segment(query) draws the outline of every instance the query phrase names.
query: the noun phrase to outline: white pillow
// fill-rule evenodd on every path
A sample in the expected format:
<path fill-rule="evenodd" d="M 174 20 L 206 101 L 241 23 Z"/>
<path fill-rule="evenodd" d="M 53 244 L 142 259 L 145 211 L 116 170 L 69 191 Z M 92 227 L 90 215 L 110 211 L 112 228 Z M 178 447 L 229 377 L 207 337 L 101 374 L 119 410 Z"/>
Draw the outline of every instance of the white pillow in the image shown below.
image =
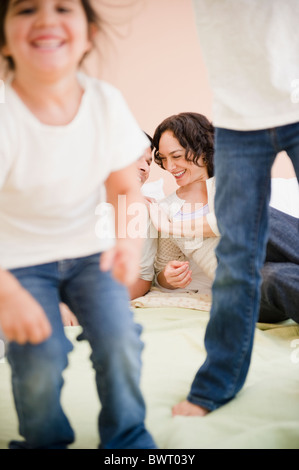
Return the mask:
<path fill-rule="evenodd" d="M 299 186 L 298 181 L 296 177 L 287 179 L 283 178 L 271 178 L 271 191 L 270 206 L 271 206 L 294 217 L 299 218 Z"/>

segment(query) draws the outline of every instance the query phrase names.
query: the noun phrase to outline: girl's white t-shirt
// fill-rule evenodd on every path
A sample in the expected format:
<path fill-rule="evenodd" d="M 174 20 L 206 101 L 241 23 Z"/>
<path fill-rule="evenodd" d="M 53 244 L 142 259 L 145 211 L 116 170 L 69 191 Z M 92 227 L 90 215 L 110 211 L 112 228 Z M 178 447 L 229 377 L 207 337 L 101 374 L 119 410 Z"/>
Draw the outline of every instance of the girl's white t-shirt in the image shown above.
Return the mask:
<path fill-rule="evenodd" d="M 299 121 L 299 36 L 298 32 L 299 0 L 193 0 L 194 10 L 201 51 L 206 65 L 209 79 L 213 92 L 213 124 L 217 127 L 246 131 L 264 129 L 293 123 Z"/>
<path fill-rule="evenodd" d="M 5 88 L 5 102 L 0 105 L 0 262 L 2 268 L 8 269 L 34 265 L 64 259 L 85 256 L 108 249 L 114 242 L 113 230 L 99 233 L 98 224 L 101 211 L 97 210 L 105 192 L 103 184 L 110 173 L 122 169 L 137 160 L 149 145 L 148 139 L 140 128 L 119 91 L 105 82 L 80 74 L 78 77 L 84 89 L 83 95 L 79 110 L 72 122 L 64 126 L 51 126 L 41 123 L 24 104 L 8 83 Z"/>

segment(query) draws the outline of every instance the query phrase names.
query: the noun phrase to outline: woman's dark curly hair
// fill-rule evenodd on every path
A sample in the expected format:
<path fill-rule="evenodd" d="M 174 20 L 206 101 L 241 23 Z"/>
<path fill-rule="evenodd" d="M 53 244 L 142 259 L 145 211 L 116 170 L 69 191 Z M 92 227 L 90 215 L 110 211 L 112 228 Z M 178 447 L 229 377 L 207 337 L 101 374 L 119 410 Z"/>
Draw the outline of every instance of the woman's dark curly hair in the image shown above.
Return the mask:
<path fill-rule="evenodd" d="M 185 112 L 166 118 L 156 129 L 153 138 L 154 148 L 155 146 L 154 157 L 155 161 L 160 167 L 164 169 L 162 160 L 159 154 L 159 144 L 162 134 L 167 131 L 172 132 L 174 136 L 179 142 L 182 147 L 186 150 L 185 155 L 186 160 L 200 166 L 199 161 L 200 157 L 203 157 L 203 161 L 206 165 L 209 177 L 212 177 L 214 173 L 214 127 L 206 117 L 197 113 Z"/>
<path fill-rule="evenodd" d="M 87 18 L 88 24 L 95 24 L 100 30 L 101 22 L 99 16 L 96 11 L 92 5 L 91 0 L 81 0 L 82 5 Z M 6 43 L 5 32 L 4 28 L 6 15 L 7 13 L 10 0 L 0 0 L 0 52 Z M 9 70 L 14 70 L 15 66 L 12 57 L 5 57 Z"/>

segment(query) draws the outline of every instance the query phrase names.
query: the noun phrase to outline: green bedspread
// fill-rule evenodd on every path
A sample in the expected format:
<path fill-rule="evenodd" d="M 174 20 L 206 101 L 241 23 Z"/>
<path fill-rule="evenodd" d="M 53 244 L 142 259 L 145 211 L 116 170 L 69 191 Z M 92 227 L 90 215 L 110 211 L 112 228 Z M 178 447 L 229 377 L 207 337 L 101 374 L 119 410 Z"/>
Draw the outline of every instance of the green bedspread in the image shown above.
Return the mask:
<path fill-rule="evenodd" d="M 251 366 L 244 388 L 233 401 L 203 418 L 195 417 L 171 417 L 171 406 L 186 397 L 192 380 L 196 371 L 205 358 L 204 335 L 209 313 L 185 308 L 171 307 L 173 308 L 135 308 L 136 321 L 143 325 L 143 338 L 145 345 L 143 357 L 142 387 L 147 406 L 147 425 L 155 438 L 159 447 L 163 449 L 211 449 L 216 448 L 239 449 L 299 449 L 299 326 L 290 322 L 279 325 L 257 325 Z M 88 343 L 75 341 L 81 329 L 77 327 L 66 327 L 66 334 L 74 343 L 75 347 L 69 358 L 70 364 L 65 373 L 65 383 L 62 399 L 64 408 L 75 430 L 76 440 L 71 448 L 97 448 L 99 441 L 97 430 L 97 418 L 100 407 L 95 388 L 93 371 L 89 358 L 90 352 Z M 18 438 L 17 422 L 11 394 L 10 371 L 7 362 L 0 361 L 0 448 L 5 449 L 9 440 Z"/>

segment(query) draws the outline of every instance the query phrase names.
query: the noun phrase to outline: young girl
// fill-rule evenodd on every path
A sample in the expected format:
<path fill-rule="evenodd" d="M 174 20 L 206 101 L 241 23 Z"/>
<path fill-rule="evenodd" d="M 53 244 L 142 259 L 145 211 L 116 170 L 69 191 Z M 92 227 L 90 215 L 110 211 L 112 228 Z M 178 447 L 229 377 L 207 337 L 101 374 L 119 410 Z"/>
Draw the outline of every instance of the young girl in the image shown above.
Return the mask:
<path fill-rule="evenodd" d="M 118 91 L 109 85 L 78 72 L 79 65 L 92 46 L 96 15 L 88 0 L 2 0 L 0 8 L 0 42 L 1 52 L 13 73 L 5 88 L 6 101 L 0 108 L 0 261 L 0 320 L 2 328 L 9 340 L 8 359 L 12 369 L 13 390 L 20 432 L 25 441 L 9 443 L 12 448 L 64 448 L 74 441 L 74 433 L 60 405 L 63 372 L 72 346 L 65 336 L 58 303 L 64 302 L 74 313 L 82 326 L 82 337 L 90 342 L 98 392 L 102 407 L 99 419 L 101 448 L 155 448 L 155 442 L 144 427 L 145 405 L 139 388 L 141 343 L 139 325 L 134 324 L 125 285 L 137 279 L 141 241 L 127 237 L 117 240 L 118 228 L 116 224 L 116 241 L 97 238 L 95 212 L 105 183 L 108 202 L 113 204 L 117 216 L 117 194 L 126 195 L 126 204 L 142 201 L 136 176 L 136 161 L 148 145 L 147 139 L 137 125 Z"/>

